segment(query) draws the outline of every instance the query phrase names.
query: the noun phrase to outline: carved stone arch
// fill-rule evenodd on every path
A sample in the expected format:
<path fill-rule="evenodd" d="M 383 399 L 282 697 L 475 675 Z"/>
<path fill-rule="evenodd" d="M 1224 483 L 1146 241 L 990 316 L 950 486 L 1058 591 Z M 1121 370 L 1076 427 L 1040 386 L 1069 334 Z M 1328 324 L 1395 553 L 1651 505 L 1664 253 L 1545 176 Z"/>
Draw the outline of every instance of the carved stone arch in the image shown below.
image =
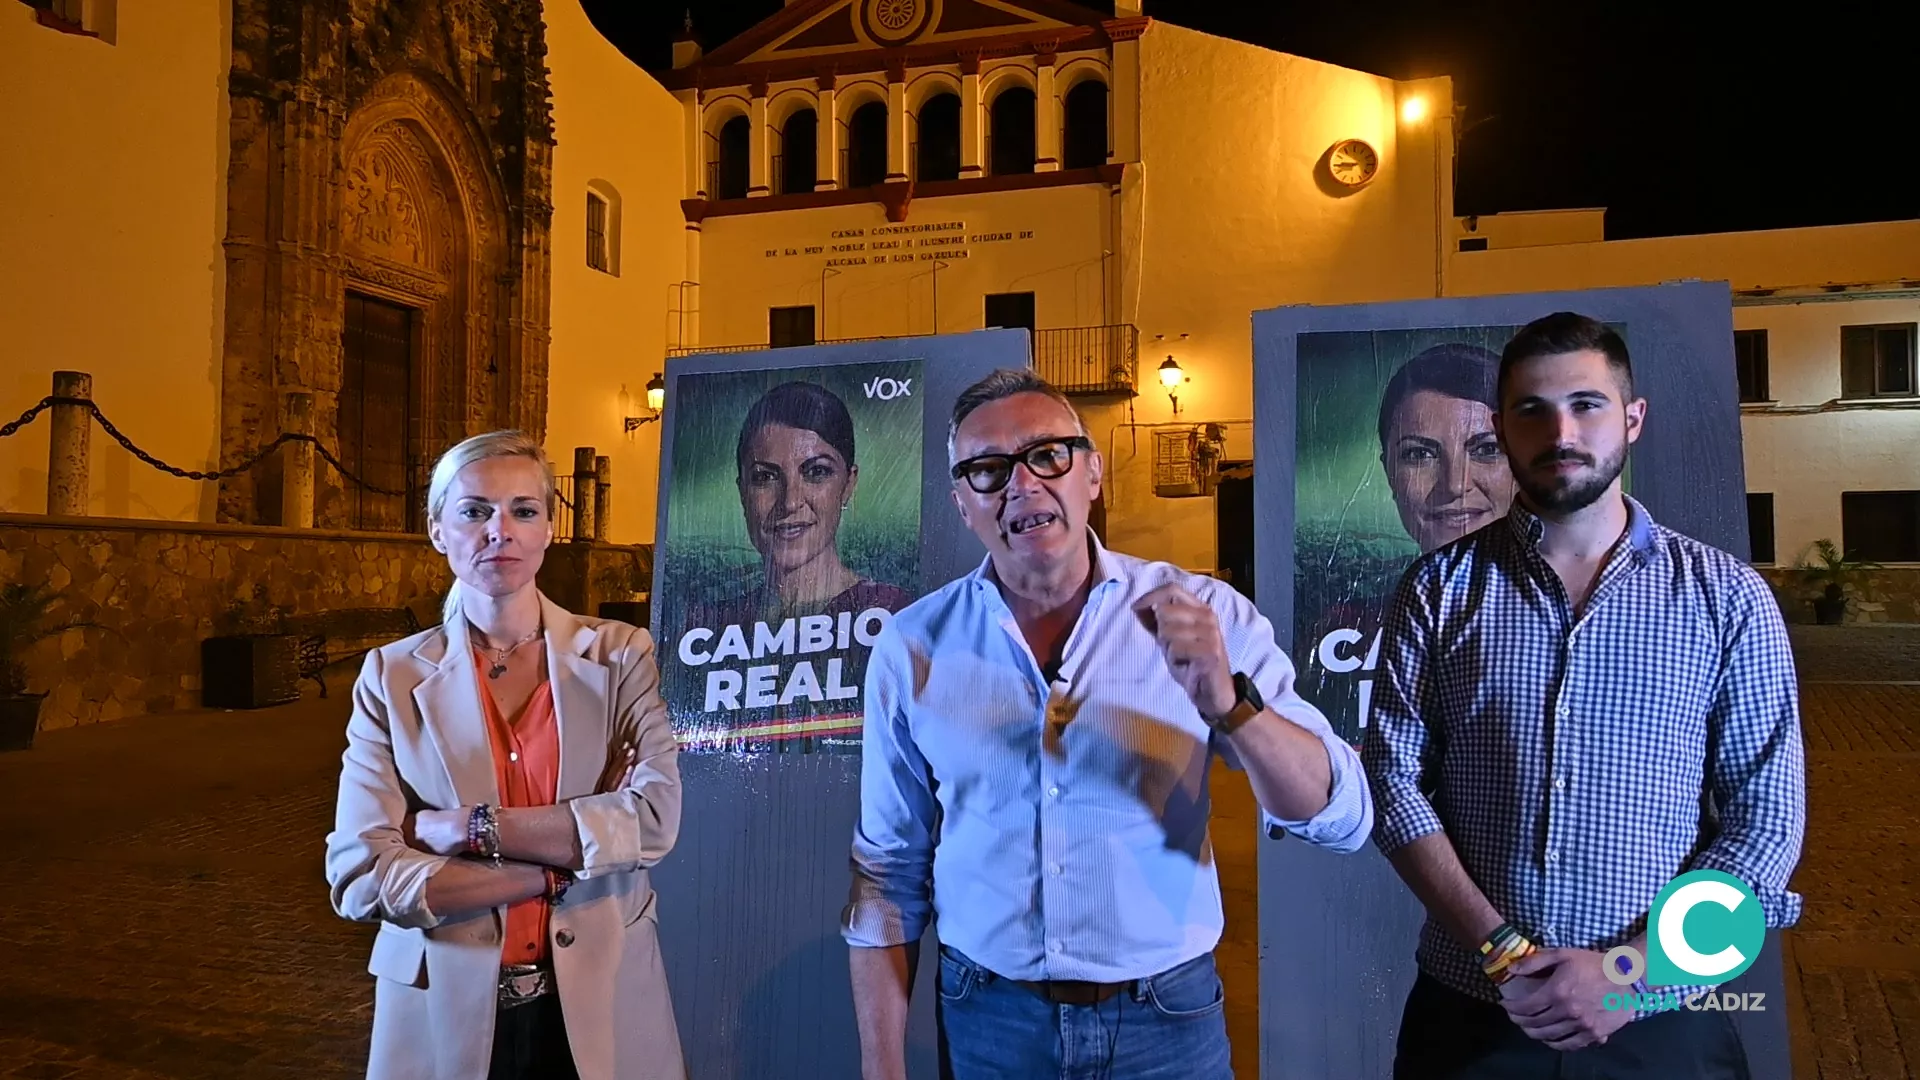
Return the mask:
<path fill-rule="evenodd" d="M 426 469 L 443 449 L 479 430 L 515 424 L 511 378 L 500 377 L 513 350 L 505 336 L 512 325 L 509 227 L 505 200 L 467 111 L 426 76 L 402 71 L 375 83 L 349 117 L 338 145 L 342 194 L 340 230 L 345 285 L 336 300 L 344 324 L 350 292 L 412 309 L 413 348 L 405 450 L 410 488 L 424 485 Z M 316 381 L 316 420 L 324 439 L 335 432 L 344 371 L 338 364 Z M 323 485 L 316 520 L 342 524 Z"/>
<path fill-rule="evenodd" d="M 854 112 L 865 105 L 876 102 L 886 106 L 889 99 L 889 88 L 887 83 L 878 78 L 868 76 L 841 80 L 835 97 L 836 121 L 844 126 L 849 123 Z"/>
<path fill-rule="evenodd" d="M 1081 83 L 1092 80 L 1106 84 L 1111 92 L 1111 70 L 1104 59 L 1092 56 L 1078 56 L 1056 67 L 1055 92 L 1063 98 Z"/>
<path fill-rule="evenodd" d="M 812 84 L 788 86 L 775 91 L 769 96 L 767 106 L 767 121 L 770 128 L 778 130 L 794 113 L 805 110 L 817 110 L 818 96 Z"/>
<path fill-rule="evenodd" d="M 906 83 L 906 97 L 909 114 L 917 114 L 924 103 L 931 97 L 943 93 L 962 94 L 962 83 L 960 77 L 948 71 L 937 69 L 927 69 L 917 73 Z"/>
<path fill-rule="evenodd" d="M 428 393 L 405 393 L 423 404 L 405 454 L 377 464 L 414 475 L 378 485 L 418 488 L 426 461 L 452 440 L 484 428 L 511 426 L 545 438 L 553 141 L 543 22 L 527 0 L 355 0 L 305 6 L 279 0 L 231 0 L 234 24 L 223 250 L 226 268 L 220 387 L 220 458 L 223 465 L 254 464 L 219 482 L 216 511 L 219 521 L 281 523 L 284 455 L 262 452 L 309 416 L 326 449 L 334 452 L 348 313 L 354 314 L 359 372 L 367 372 L 368 317 L 379 316 L 383 386 L 399 397 L 416 367 L 435 382 Z M 340 474 L 324 465 L 316 475 L 316 525 L 338 525 Z M 410 342 L 415 331 L 433 341 L 416 357 Z"/>
<path fill-rule="evenodd" d="M 981 78 L 981 101 L 990 108 L 992 101 L 1008 89 L 1023 88 L 1037 93 L 1038 86 L 1036 69 L 1028 60 L 1013 58 L 983 68 Z"/>

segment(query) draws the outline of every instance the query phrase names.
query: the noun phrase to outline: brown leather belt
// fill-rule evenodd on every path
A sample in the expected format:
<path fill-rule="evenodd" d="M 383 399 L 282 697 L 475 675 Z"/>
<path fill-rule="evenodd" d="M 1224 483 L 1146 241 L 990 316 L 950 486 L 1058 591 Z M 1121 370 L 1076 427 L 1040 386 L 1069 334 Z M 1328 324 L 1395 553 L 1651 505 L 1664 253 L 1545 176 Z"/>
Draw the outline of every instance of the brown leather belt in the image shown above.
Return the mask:
<path fill-rule="evenodd" d="M 1092 1005 L 1104 1002 L 1135 987 L 1137 980 L 1113 983 L 1104 983 L 1070 980 L 1027 981 L 1009 979 L 1016 985 L 1053 1004 L 1078 1005 Z"/>

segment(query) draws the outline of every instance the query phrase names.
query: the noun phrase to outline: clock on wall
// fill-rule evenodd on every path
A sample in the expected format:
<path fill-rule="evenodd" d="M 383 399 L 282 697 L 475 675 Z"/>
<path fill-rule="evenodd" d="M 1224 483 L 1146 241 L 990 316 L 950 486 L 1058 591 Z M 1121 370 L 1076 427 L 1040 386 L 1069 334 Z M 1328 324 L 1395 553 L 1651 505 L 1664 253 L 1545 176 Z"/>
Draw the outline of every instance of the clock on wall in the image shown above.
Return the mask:
<path fill-rule="evenodd" d="M 1327 159 L 1329 172 L 1333 179 L 1346 186 L 1357 188 L 1372 180 L 1377 172 L 1379 164 L 1378 153 L 1367 143 L 1358 139 L 1346 139 L 1335 144 L 1330 148 Z"/>

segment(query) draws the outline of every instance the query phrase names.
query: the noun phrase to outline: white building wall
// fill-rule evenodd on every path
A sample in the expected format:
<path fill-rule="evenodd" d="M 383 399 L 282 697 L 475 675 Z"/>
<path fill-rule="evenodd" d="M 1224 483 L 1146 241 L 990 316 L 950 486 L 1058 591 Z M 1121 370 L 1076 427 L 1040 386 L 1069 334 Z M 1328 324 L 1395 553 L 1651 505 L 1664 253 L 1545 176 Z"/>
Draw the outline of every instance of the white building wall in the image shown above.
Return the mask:
<path fill-rule="evenodd" d="M 1742 433 L 1748 491 L 1774 494 L 1777 561 L 1795 562 L 1815 539 L 1842 540 L 1842 491 L 1920 491 L 1920 402 L 1881 402 L 1862 408 L 1831 406 L 1840 395 L 1840 326 L 1856 324 L 1920 321 L 1920 220 L 1854 225 L 1541 246 L 1459 254 L 1453 259 L 1452 284 L 1463 295 L 1654 284 L 1684 278 L 1727 281 L 1737 293 L 1773 290 L 1773 297 L 1735 296 L 1734 327 L 1767 330 L 1772 405 L 1743 408 Z M 1653 402 L 1650 422 L 1685 423 L 1684 404 Z M 1863 292 L 1909 292 L 1899 299 L 1849 299 L 1826 288 L 1844 286 Z"/>
<path fill-rule="evenodd" d="M 1111 197 L 1106 185 L 1098 183 L 913 200 L 906 224 L 889 223 L 883 207 L 875 202 L 706 218 L 701 227 L 702 347 L 766 344 L 770 306 L 815 306 L 817 336 L 824 339 L 952 333 L 983 328 L 985 294 L 1033 291 L 1039 328 L 1097 325 L 1110 320 L 1102 286 Z"/>
<path fill-rule="evenodd" d="M 1090 417 L 1103 448 L 1110 447 L 1109 540 L 1122 549 L 1206 571 L 1217 566 L 1214 503 L 1208 498 L 1165 499 L 1153 495 L 1150 430 L 1119 425 L 1251 420 L 1252 389 L 1251 311 L 1288 304 L 1335 304 L 1439 295 L 1446 264 L 1436 238 L 1450 227 L 1450 80 L 1436 79 L 1405 83 L 1216 37 L 1158 22 L 1140 39 L 1141 168 L 1130 173 L 1121 211 L 1122 315 L 1142 332 L 1141 393 L 1130 411 L 1103 408 Z M 1380 154 L 1378 174 L 1356 191 L 1328 182 L 1322 160 L 1334 143 L 1362 138 Z M 1154 371 L 1169 353 L 1189 374 L 1177 419 Z M 1229 424 L 1227 459 L 1251 459 L 1250 424 Z M 1415 97 L 1424 105 L 1422 120 L 1403 122 L 1402 106 Z"/>
<path fill-rule="evenodd" d="M 1742 426 L 1747 490 L 1774 494 L 1776 563 L 1791 564 L 1802 561 L 1811 543 L 1821 538 L 1843 543 L 1841 493 L 1852 491 L 1920 491 L 1920 400 L 1875 403 L 1870 407 L 1834 407 L 1841 391 L 1840 328 L 1845 325 L 1880 323 L 1920 323 L 1920 292 L 1902 299 L 1749 304 L 1735 303 L 1735 328 L 1767 330 L 1771 404 L 1743 407 Z"/>

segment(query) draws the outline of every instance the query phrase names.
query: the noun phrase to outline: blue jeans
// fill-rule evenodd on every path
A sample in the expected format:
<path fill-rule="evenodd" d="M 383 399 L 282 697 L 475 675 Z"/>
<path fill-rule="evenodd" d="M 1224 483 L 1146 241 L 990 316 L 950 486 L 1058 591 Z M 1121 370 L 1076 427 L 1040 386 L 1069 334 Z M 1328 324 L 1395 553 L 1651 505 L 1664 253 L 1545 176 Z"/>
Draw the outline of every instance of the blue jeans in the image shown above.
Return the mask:
<path fill-rule="evenodd" d="M 938 980 L 938 1009 L 945 1080 L 1233 1080 L 1225 1026 L 1223 988 L 1210 953 L 1162 973 L 1136 982 L 1132 987 L 1096 1005 L 1056 1005 L 985 969 L 956 950 L 943 947 Z"/>

